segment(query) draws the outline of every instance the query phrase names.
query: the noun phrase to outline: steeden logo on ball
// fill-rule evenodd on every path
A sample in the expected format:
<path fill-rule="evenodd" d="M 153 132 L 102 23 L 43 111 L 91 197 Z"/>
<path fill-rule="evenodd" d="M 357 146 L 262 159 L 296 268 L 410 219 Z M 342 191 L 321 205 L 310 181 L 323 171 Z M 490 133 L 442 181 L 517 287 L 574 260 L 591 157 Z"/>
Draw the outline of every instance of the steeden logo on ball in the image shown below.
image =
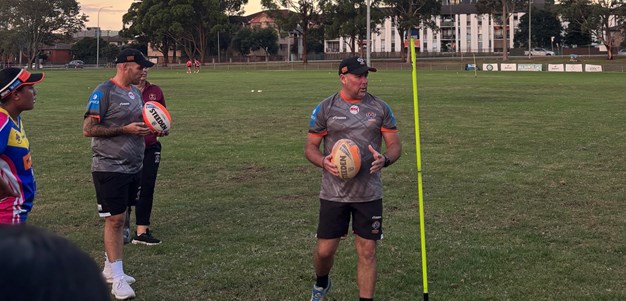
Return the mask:
<path fill-rule="evenodd" d="M 353 178 L 358 172 L 360 168 L 361 162 L 361 158 L 360 151 L 358 147 L 352 140 L 348 139 L 341 139 L 335 143 L 331 152 L 332 154 L 332 161 L 337 167 L 339 171 L 339 177 L 345 180 Z"/>

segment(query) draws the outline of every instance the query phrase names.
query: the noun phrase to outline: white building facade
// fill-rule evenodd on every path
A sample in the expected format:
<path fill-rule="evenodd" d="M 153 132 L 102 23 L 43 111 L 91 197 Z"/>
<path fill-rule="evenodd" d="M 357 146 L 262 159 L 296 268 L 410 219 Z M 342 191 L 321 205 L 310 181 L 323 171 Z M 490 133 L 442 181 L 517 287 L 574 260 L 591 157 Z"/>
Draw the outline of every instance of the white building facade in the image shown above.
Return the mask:
<path fill-rule="evenodd" d="M 416 40 L 416 50 L 423 53 L 468 52 L 485 52 L 489 53 L 502 52 L 504 39 L 504 30 L 507 30 L 507 43 L 509 49 L 513 47 L 515 32 L 519 25 L 520 18 L 525 12 L 514 13 L 509 16 L 507 26 L 503 27 L 499 21 L 499 17 L 495 17 L 488 14 L 477 14 L 473 5 L 466 5 L 459 9 L 449 10 L 450 14 L 443 14 L 446 10 L 442 8 L 442 14 L 433 18 L 439 30 L 427 28 L 420 28 L 411 34 Z M 388 16 L 381 24 L 376 25 L 376 30 L 371 36 L 372 53 L 399 53 L 405 49 L 407 42 L 401 45 L 401 36 L 395 25 L 395 20 Z M 325 40 L 325 53 L 342 53 L 351 52 L 351 42 L 349 36 L 331 40 Z M 355 53 L 361 50 L 357 41 Z"/>

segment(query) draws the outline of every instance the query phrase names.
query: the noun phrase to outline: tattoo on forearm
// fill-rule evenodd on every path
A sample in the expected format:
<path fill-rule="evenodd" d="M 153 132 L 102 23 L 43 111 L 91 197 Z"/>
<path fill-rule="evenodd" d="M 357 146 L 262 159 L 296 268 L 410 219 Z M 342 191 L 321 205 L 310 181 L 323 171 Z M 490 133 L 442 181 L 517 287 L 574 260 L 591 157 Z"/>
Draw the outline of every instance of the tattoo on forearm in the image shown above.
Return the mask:
<path fill-rule="evenodd" d="M 97 123 L 97 120 L 93 119 L 93 120 L 86 121 L 89 123 L 85 127 L 85 133 L 90 137 L 109 137 L 118 136 L 123 134 L 123 127 L 105 127 Z"/>

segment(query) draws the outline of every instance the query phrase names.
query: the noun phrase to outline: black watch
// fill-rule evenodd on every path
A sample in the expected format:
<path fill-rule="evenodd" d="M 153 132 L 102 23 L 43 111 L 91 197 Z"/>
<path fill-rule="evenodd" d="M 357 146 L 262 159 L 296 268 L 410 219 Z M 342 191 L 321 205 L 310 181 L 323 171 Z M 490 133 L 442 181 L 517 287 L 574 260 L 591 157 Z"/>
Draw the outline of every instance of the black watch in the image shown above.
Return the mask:
<path fill-rule="evenodd" d="M 390 159 L 385 155 L 382 156 L 385 158 L 385 159 L 383 167 L 388 167 L 392 163 Z"/>

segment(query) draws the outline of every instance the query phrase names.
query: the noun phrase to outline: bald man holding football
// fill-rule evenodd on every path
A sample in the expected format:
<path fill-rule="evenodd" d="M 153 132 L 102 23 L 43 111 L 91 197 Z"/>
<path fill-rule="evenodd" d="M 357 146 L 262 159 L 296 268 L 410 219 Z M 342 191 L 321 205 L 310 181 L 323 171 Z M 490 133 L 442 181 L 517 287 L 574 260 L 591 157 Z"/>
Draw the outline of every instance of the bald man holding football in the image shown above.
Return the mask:
<path fill-rule="evenodd" d="M 140 184 L 145 145 L 144 136 L 150 134 L 151 130 L 143 123 L 142 112 L 143 103 L 141 91 L 132 85 L 139 84 L 144 69 L 154 66 L 139 50 L 128 48 L 121 51 L 116 60 L 116 75 L 95 88 L 89 99 L 86 112 L 84 116 L 83 129 L 84 136 L 92 138 L 91 146 L 93 151 L 91 171 L 95 188 L 99 215 L 104 219 L 104 238 L 105 260 L 103 274 L 108 283 L 112 283 L 111 293 L 118 299 L 122 300 L 135 297 L 135 291 L 129 286 L 136 280 L 124 273 L 122 261 L 123 255 L 123 228 L 129 203 L 135 200 Z"/>
<path fill-rule="evenodd" d="M 348 234 L 350 221 L 352 220 L 352 230 L 355 235 L 355 245 L 358 258 L 357 275 L 360 301 L 373 300 L 376 281 L 376 251 L 377 241 L 383 238 L 382 217 L 382 209 L 383 187 L 381 177 L 381 170 L 398 160 L 401 154 L 401 144 L 396 126 L 395 118 L 389 106 L 382 100 L 367 92 L 369 72 L 376 72 L 375 68 L 369 67 L 361 57 L 348 57 L 339 64 L 340 91 L 322 101 L 313 111 L 309 125 L 308 137 L 305 146 L 305 156 L 309 161 L 323 170 L 316 246 L 313 257 L 313 262 L 316 278 L 311 295 L 311 301 L 324 301 L 331 288 L 330 273 L 341 238 Z M 331 151 L 334 144 L 341 139 L 350 139 L 359 147 L 361 158 L 361 168 L 353 178 L 345 180 L 341 178 L 337 166 L 333 163 Z M 381 154 L 383 140 L 387 151 Z M 320 151 L 322 141 L 324 145 Z"/>

